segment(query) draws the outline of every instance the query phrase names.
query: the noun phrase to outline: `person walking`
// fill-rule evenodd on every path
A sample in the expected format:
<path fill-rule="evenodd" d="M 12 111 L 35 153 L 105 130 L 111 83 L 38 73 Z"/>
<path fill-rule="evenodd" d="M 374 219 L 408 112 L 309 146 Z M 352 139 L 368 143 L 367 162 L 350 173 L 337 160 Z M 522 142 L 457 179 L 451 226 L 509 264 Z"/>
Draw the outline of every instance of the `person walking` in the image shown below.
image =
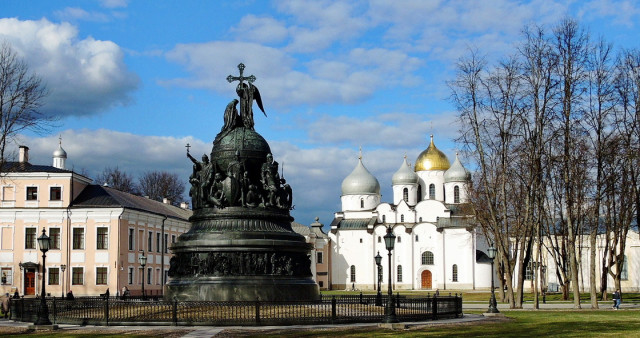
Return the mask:
<path fill-rule="evenodd" d="M 11 301 L 9 293 L 6 293 L 6 294 L 2 299 L 1 307 L 4 318 L 8 318 L 9 317 L 10 307 L 10 301 Z"/>
<path fill-rule="evenodd" d="M 613 307 L 615 310 L 619 310 L 620 305 L 621 301 L 621 294 L 619 289 L 617 289 L 613 295 L 613 299 L 614 303 Z"/>

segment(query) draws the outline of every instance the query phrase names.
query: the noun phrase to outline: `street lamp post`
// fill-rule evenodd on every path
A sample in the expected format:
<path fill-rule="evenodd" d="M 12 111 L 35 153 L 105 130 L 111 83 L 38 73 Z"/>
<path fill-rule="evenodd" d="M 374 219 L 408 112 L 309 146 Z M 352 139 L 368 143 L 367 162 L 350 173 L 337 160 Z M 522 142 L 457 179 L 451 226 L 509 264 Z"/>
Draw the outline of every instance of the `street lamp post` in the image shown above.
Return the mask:
<path fill-rule="evenodd" d="M 488 256 L 491 260 L 491 297 L 489 307 L 487 311 L 487 313 L 500 313 L 498 309 L 497 308 L 497 304 L 495 296 L 494 287 L 494 258 L 495 260 L 497 250 L 492 243 L 492 244 L 488 249 Z"/>
<path fill-rule="evenodd" d="M 46 270 L 45 265 L 46 253 L 50 247 L 50 238 L 46 235 L 46 231 L 47 230 L 43 229 L 42 234 L 37 240 L 41 250 L 43 254 L 42 269 L 42 280 L 41 301 L 39 315 L 37 319 L 34 324 L 37 325 L 50 325 L 52 324 L 48 317 L 49 317 L 49 313 L 48 308 L 45 297 L 46 296 L 45 289 L 45 272 Z"/>
<path fill-rule="evenodd" d="M 382 257 L 379 253 L 379 250 L 377 254 L 374 258 L 376 263 L 378 275 L 377 284 L 377 291 L 375 305 L 378 306 L 382 306 L 382 295 L 381 291 L 382 271 L 382 264 L 381 266 Z"/>
<path fill-rule="evenodd" d="M 64 273 L 66 269 L 66 264 L 63 264 L 59 267 L 61 268 L 62 278 L 62 288 L 61 286 L 62 299 L 64 299 L 64 292 L 65 288 L 64 279 Z"/>
<path fill-rule="evenodd" d="M 145 281 L 144 280 L 145 272 L 145 268 L 147 260 L 147 258 L 144 254 L 144 250 L 139 258 L 139 262 L 142 268 L 142 299 L 144 300 L 146 299 L 145 295 L 144 286 Z"/>
<path fill-rule="evenodd" d="M 396 317 L 395 308 L 395 303 L 393 299 L 392 286 L 392 258 L 391 258 L 395 243 L 396 236 L 392 233 L 392 228 L 389 226 L 387 229 L 387 233 L 384 237 L 385 245 L 388 252 L 389 273 L 388 282 L 388 298 L 387 305 L 385 311 L 385 316 L 383 320 L 384 323 L 397 323 L 398 321 Z"/>

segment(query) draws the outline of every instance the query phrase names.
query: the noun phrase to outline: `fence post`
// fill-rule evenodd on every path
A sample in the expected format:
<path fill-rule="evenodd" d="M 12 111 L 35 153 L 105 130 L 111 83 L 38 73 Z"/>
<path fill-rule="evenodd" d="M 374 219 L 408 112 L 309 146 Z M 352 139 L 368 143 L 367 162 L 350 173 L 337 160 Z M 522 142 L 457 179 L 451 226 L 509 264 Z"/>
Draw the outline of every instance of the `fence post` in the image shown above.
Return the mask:
<path fill-rule="evenodd" d="M 363 295 L 361 291 L 359 295 L 359 300 L 360 304 L 363 304 Z"/>
<path fill-rule="evenodd" d="M 255 303 L 255 315 L 256 325 L 261 325 L 260 322 L 260 302 L 258 298 Z"/>
<path fill-rule="evenodd" d="M 57 324 L 57 311 L 56 302 L 56 298 L 54 295 L 53 300 L 53 323 L 56 324 Z"/>
<path fill-rule="evenodd" d="M 434 293 L 432 304 L 432 318 L 433 320 L 437 320 L 438 318 L 438 306 L 437 304 L 438 298 Z"/>
<path fill-rule="evenodd" d="M 24 321 L 24 309 L 25 307 L 24 294 L 21 299 L 21 319 L 19 320 Z"/>
<path fill-rule="evenodd" d="M 107 296 L 105 296 L 105 301 L 104 310 L 105 314 L 106 326 L 109 326 L 109 297 Z"/>
<path fill-rule="evenodd" d="M 172 312 L 173 322 L 174 326 L 177 326 L 177 302 L 178 304 L 177 298 L 174 297 L 173 305 L 172 308 Z"/>
<path fill-rule="evenodd" d="M 331 305 L 331 322 L 332 324 L 335 322 L 336 318 L 336 297 L 334 296 L 332 296 Z"/>
<path fill-rule="evenodd" d="M 400 299 L 399 292 L 397 292 L 396 295 L 396 308 L 400 308 Z"/>

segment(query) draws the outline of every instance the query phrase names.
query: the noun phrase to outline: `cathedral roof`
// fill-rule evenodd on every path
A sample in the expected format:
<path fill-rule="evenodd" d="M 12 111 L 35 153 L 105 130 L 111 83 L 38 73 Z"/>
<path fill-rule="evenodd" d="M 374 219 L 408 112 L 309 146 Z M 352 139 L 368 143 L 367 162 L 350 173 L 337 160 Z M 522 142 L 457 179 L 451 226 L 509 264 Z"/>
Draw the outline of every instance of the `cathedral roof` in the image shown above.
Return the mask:
<path fill-rule="evenodd" d="M 411 168 L 405 156 L 404 160 L 400 167 L 392 177 L 392 184 L 394 185 L 413 184 L 417 184 L 419 180 L 418 176 Z"/>
<path fill-rule="evenodd" d="M 380 194 L 380 185 L 378 181 L 364 166 L 362 162 L 362 156 L 360 156 L 358 163 L 352 172 L 343 180 L 341 188 L 342 188 L 342 195 L 365 195 Z"/>
<path fill-rule="evenodd" d="M 429 147 L 427 149 L 420 153 L 415 163 L 415 171 L 445 170 L 450 169 L 450 163 L 446 155 L 436 148 L 433 141 L 433 135 L 431 135 L 431 139 Z"/>
<path fill-rule="evenodd" d="M 67 154 L 65 150 L 61 147 L 61 144 L 59 144 L 59 148 L 54 151 L 53 153 L 53 157 L 56 158 L 67 158 Z"/>
<path fill-rule="evenodd" d="M 444 175 L 445 183 L 452 182 L 467 182 L 471 180 L 471 175 L 468 170 L 465 169 L 459 160 L 457 153 L 456 158 L 452 166 L 446 171 Z"/>

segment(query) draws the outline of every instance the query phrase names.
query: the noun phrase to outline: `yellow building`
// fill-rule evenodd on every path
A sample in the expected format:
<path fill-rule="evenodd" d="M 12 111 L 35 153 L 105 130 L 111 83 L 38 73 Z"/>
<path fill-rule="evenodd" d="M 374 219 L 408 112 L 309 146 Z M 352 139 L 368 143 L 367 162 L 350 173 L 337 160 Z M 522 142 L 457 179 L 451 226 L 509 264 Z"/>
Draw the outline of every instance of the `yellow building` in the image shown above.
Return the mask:
<path fill-rule="evenodd" d="M 20 295 L 40 295 L 43 277 L 45 278 L 47 294 L 59 296 L 72 289 L 74 296 L 99 295 L 109 289 L 111 295 L 116 295 L 125 287 L 134 295 L 140 295 L 144 278 L 146 295 L 160 295 L 167 280 L 170 255 L 168 246 L 191 227 L 188 219 L 192 212 L 184 204 L 179 207 L 126 193 L 104 186 L 91 184 L 90 178 L 65 169 L 66 153 L 61 146 L 53 153 L 53 166 L 30 164 L 28 157 L 28 147 L 20 146 L 19 162 L 5 162 L 0 178 L 0 274 L 2 278 L 0 289 L 1 293 L 18 291 Z M 44 230 L 51 239 L 51 248 L 46 254 L 46 273 L 42 276 L 42 253 L 37 246 L 37 239 Z M 143 272 L 139 259 L 143 254 L 147 260 Z"/>

